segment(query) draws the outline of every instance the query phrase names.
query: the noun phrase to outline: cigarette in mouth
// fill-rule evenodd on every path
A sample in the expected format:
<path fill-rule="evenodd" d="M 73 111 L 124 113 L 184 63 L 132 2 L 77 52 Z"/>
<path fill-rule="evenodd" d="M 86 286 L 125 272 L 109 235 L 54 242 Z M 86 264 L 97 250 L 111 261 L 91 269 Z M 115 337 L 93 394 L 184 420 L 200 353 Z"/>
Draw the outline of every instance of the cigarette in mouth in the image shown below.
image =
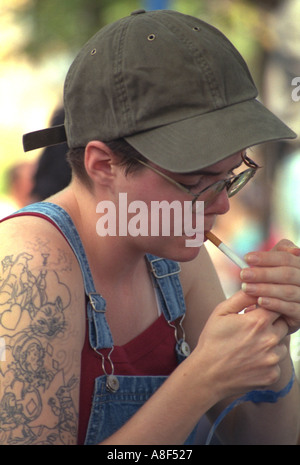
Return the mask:
<path fill-rule="evenodd" d="M 249 267 L 249 265 L 240 257 L 232 250 L 227 246 L 216 236 L 210 231 L 205 233 L 206 238 L 211 242 L 220 250 L 234 263 L 241 268 Z"/>

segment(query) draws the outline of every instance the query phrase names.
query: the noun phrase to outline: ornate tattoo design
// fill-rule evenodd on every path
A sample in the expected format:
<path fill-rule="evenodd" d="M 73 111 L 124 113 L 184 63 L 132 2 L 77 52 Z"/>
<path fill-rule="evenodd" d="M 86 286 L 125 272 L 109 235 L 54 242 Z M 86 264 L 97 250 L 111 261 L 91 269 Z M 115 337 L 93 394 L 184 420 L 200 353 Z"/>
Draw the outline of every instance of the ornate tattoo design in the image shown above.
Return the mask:
<path fill-rule="evenodd" d="M 41 258 L 39 267 L 34 269 L 32 265 L 33 254 L 22 253 L 17 256 L 7 256 L 2 260 L 0 268 L 0 331 L 1 341 L 5 340 L 5 362 L 0 357 L 0 444 L 75 444 L 77 431 L 77 415 L 72 397 L 72 391 L 79 382 L 72 373 L 72 354 L 68 353 L 67 346 L 72 328 L 66 316 L 66 312 L 71 303 L 70 289 L 60 281 L 57 269 L 68 269 L 70 262 L 67 263 L 66 257 L 59 256 L 60 267 L 51 265 L 51 255 L 44 246 L 44 253 L 39 252 Z"/>

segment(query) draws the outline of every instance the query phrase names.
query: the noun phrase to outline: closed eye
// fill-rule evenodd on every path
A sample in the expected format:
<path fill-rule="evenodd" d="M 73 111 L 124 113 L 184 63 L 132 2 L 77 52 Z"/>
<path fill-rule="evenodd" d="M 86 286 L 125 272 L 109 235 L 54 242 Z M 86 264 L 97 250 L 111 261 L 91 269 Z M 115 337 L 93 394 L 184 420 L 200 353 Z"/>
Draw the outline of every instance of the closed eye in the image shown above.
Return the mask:
<path fill-rule="evenodd" d="M 181 185 L 187 189 L 192 190 L 200 190 L 207 185 L 216 182 L 218 177 L 224 179 L 226 179 L 236 175 L 238 173 L 234 172 L 243 164 L 243 160 L 242 160 L 235 166 L 224 176 L 223 172 L 214 172 L 207 170 L 202 170 L 197 173 L 188 173 L 184 176 L 189 176 L 190 178 L 194 177 L 199 176 L 197 182 L 193 183 L 186 183 L 178 181 Z"/>
<path fill-rule="evenodd" d="M 201 179 L 196 183 L 190 184 L 180 183 L 183 187 L 189 190 L 201 190 L 201 188 L 203 185 L 203 177 L 201 177 Z"/>
<path fill-rule="evenodd" d="M 239 166 L 235 167 L 234 167 L 229 171 L 225 177 L 223 175 L 220 179 L 220 175 L 213 174 L 209 175 L 201 175 L 200 179 L 195 183 L 192 183 L 188 184 L 180 182 L 180 183 L 184 188 L 196 193 L 199 192 L 208 186 L 221 179 L 223 180 L 229 179 L 233 177 L 237 174 L 235 171 L 241 164 L 240 162 Z M 216 179 L 216 177 L 219 177 L 219 179 Z"/>

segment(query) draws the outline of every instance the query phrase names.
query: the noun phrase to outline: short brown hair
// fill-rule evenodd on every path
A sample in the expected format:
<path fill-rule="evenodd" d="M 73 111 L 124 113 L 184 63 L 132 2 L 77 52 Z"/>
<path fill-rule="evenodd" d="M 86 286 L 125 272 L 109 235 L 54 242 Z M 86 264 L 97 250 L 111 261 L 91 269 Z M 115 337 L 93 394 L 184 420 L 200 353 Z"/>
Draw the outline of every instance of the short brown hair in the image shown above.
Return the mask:
<path fill-rule="evenodd" d="M 116 155 L 120 158 L 119 166 L 123 167 L 126 175 L 130 173 L 138 170 L 144 168 L 141 164 L 137 162 L 137 159 L 141 160 L 145 162 L 148 160 L 144 157 L 136 150 L 125 140 L 125 139 L 121 138 L 116 140 L 110 141 L 105 143 L 114 153 Z M 77 147 L 69 150 L 67 154 L 67 159 L 72 169 L 73 174 L 75 174 L 87 187 L 91 187 L 91 182 L 84 165 L 84 159 L 85 147 Z"/>

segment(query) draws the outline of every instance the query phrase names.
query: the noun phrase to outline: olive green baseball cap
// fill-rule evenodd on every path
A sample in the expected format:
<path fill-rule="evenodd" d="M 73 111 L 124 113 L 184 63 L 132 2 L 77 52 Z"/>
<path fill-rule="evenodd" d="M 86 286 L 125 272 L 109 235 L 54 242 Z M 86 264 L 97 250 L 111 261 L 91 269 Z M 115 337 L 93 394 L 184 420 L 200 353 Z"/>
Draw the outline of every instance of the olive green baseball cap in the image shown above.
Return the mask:
<path fill-rule="evenodd" d="M 25 151 L 67 141 L 70 148 L 83 147 L 91 140 L 109 141 L 123 138 L 150 161 L 173 172 L 191 172 L 213 164 L 248 147 L 269 141 L 295 138 L 296 134 L 257 100 L 257 90 L 245 61 L 233 45 L 220 31 L 199 19 L 175 11 L 163 10 L 151 11 L 137 10 L 130 15 L 104 27 L 89 40 L 76 57 L 69 70 L 65 81 L 64 92 L 65 124 L 24 135 L 23 142 Z"/>

